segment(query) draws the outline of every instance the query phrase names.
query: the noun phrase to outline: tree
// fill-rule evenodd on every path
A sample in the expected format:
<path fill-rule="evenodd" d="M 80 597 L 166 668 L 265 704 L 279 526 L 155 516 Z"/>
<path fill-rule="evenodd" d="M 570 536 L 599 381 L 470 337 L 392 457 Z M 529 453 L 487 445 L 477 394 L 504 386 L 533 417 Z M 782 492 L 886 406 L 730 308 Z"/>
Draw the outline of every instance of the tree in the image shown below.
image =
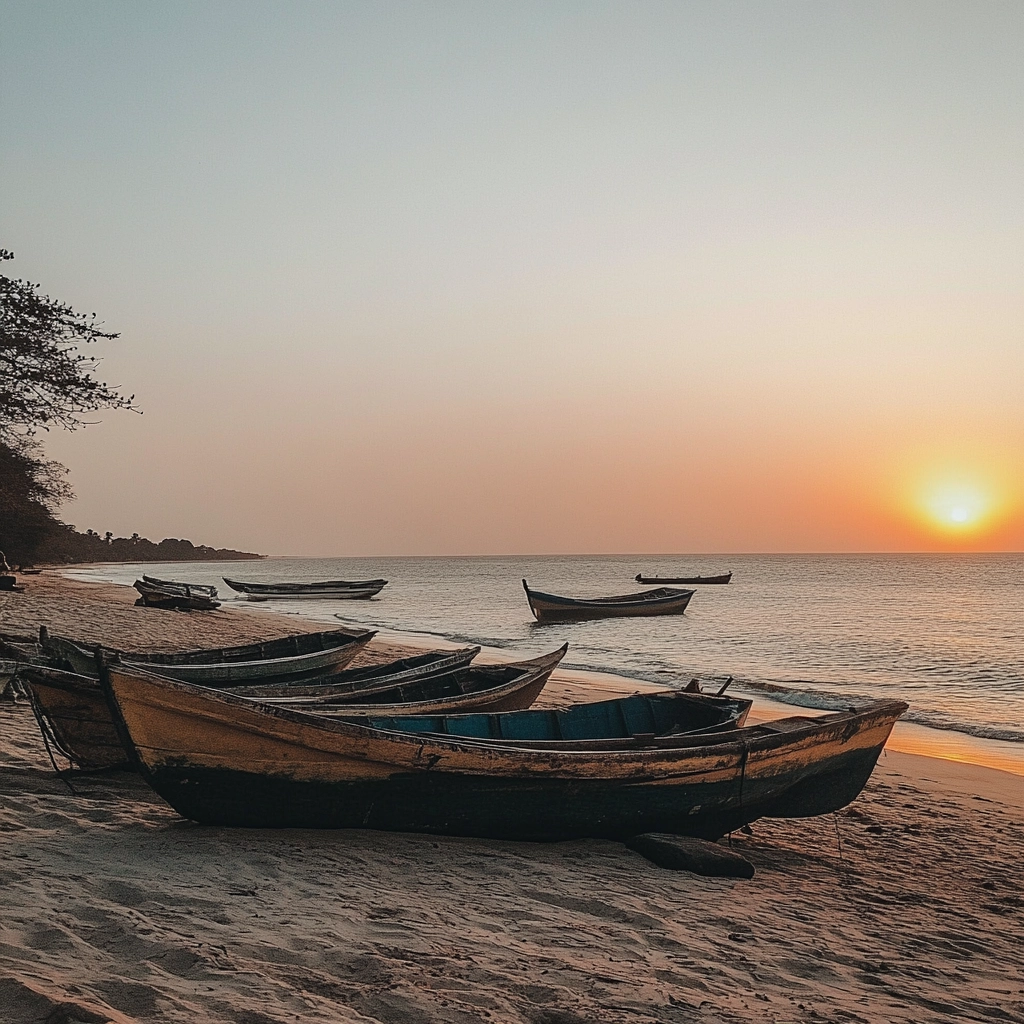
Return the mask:
<path fill-rule="evenodd" d="M 57 463 L 43 460 L 37 443 L 23 438 L 17 448 L 0 442 L 0 547 L 13 563 L 31 561 L 40 545 L 63 525 L 56 520 L 54 513 L 60 502 L 71 495 L 65 478 L 66 470 Z"/>
<path fill-rule="evenodd" d="M 0 549 L 17 561 L 31 561 L 41 546 L 74 533 L 54 515 L 61 501 L 71 496 L 62 465 L 45 460 L 34 434 L 55 424 L 71 431 L 84 424 L 83 414 L 103 408 L 132 408 L 132 400 L 95 377 L 97 361 L 78 350 L 82 346 L 118 335 L 100 330 L 95 315 L 78 314 L 69 306 L 39 293 L 39 286 L 0 274 Z M 0 262 L 13 259 L 13 253 L 0 248 Z"/>
<path fill-rule="evenodd" d="M 105 408 L 132 408 L 133 396 L 125 398 L 117 389 L 95 378 L 97 361 L 79 350 L 81 346 L 119 335 L 100 330 L 95 314 L 78 314 L 69 306 L 39 293 L 39 285 L 0 274 L 0 441 L 17 446 L 21 439 L 54 424 L 72 430 L 83 424 L 83 414 Z M 0 261 L 13 260 L 13 252 L 0 248 Z"/>

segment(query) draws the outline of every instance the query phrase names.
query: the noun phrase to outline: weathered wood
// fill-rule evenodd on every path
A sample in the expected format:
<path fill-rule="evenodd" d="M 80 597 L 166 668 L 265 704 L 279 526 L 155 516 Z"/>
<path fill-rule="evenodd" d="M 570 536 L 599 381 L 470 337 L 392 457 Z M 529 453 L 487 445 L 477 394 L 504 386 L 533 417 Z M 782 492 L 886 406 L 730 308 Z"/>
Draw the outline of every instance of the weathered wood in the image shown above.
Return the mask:
<path fill-rule="evenodd" d="M 697 838 L 659 833 L 646 833 L 626 839 L 625 845 L 658 866 L 672 870 L 684 870 L 709 877 L 735 877 L 748 879 L 754 876 L 754 866 L 739 854 L 716 843 Z"/>
<path fill-rule="evenodd" d="M 135 581 L 133 585 L 140 595 L 139 600 L 135 603 L 158 608 L 189 611 L 198 610 L 214 610 L 221 605 L 210 592 L 210 587 L 194 593 L 188 584 L 155 584 L 144 579 Z"/>
<path fill-rule="evenodd" d="M 557 650 L 538 658 L 492 666 L 481 666 L 396 684 L 351 694 L 340 704 L 335 697 L 326 699 L 334 703 L 306 698 L 293 701 L 286 697 L 272 702 L 325 715 L 389 715 L 444 714 L 483 710 L 492 711 L 513 711 L 531 707 L 568 649 L 566 644 Z"/>
<path fill-rule="evenodd" d="M 589 836 L 623 839 L 650 831 L 715 839 L 763 816 L 802 817 L 834 811 L 854 799 L 868 779 L 894 723 L 908 705 L 897 701 L 874 701 L 860 710 L 812 718 L 801 716 L 716 735 L 695 737 L 695 744 L 622 750 L 528 749 L 515 742 L 417 732 L 408 722 L 384 730 L 354 719 L 329 718 L 264 704 L 111 664 L 101 678 L 125 743 L 130 746 L 146 780 L 180 813 L 202 823 L 255 827 L 371 828 L 514 839 L 551 840 Z"/>
<path fill-rule="evenodd" d="M 152 586 L 174 589 L 179 589 L 192 593 L 205 594 L 214 599 L 218 596 L 217 587 L 210 585 L 164 580 L 143 574 L 142 581 Z"/>
<path fill-rule="evenodd" d="M 208 686 L 227 686 L 244 683 L 251 685 L 258 683 L 277 684 L 318 678 L 342 671 L 376 633 L 368 630 L 337 629 L 313 633 L 303 633 L 262 643 L 168 654 L 118 651 L 101 647 L 87 648 L 59 636 L 41 636 L 41 646 L 53 663 L 84 675 L 96 675 L 95 655 L 98 650 L 127 664 Z"/>

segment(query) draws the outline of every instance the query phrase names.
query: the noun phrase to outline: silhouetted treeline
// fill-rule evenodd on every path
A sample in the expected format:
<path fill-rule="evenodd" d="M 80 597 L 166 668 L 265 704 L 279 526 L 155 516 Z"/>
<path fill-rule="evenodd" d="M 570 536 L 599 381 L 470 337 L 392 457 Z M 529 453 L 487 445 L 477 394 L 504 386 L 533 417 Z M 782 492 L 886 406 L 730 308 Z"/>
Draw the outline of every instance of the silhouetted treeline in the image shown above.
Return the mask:
<path fill-rule="evenodd" d="M 259 554 L 228 549 L 219 549 L 204 545 L 195 545 L 187 539 L 167 538 L 157 543 L 134 534 L 130 538 L 114 537 L 109 532 L 103 537 L 91 530 L 81 533 L 64 524 L 56 524 L 58 528 L 49 533 L 35 555 L 35 562 L 58 563 L 83 562 L 146 562 L 243 560 L 264 557 Z"/>
<path fill-rule="evenodd" d="M 134 534 L 129 538 L 100 535 L 90 530 L 82 533 L 57 518 L 54 511 L 56 504 L 68 493 L 61 466 L 42 460 L 37 445 L 24 441 L 17 447 L 0 441 L 0 550 L 11 565 L 29 565 L 42 563 L 168 561 L 233 560 L 263 557 L 254 553 L 196 545 L 185 539 L 168 538 L 156 543 Z"/>

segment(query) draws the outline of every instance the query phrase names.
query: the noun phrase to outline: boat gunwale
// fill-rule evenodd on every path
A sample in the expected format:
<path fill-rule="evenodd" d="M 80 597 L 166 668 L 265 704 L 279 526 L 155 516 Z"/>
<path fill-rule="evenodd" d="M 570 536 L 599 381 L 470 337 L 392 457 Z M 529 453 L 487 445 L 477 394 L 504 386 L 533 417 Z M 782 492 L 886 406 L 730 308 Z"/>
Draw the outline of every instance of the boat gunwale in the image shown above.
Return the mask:
<path fill-rule="evenodd" d="M 230 688 L 236 695 L 274 703 L 307 700 L 316 703 L 319 695 L 297 692 L 305 690 L 321 690 L 324 703 L 350 695 L 369 694 L 411 682 L 424 681 L 436 675 L 442 675 L 469 666 L 481 649 L 477 646 L 454 650 L 433 661 L 389 674 L 372 675 L 369 670 L 386 668 L 396 662 L 367 666 L 353 670 L 343 670 L 341 674 L 325 676 L 322 683 L 311 680 L 288 684 L 259 684 L 236 686 Z M 367 675 L 339 679 L 338 675 L 344 676 L 346 672 L 360 672 L 366 669 Z M 350 689 L 344 688 L 365 679 L 369 681 L 367 686 Z M 255 692 L 268 690 L 285 691 L 280 693 Z M 399 662 L 414 659 L 395 659 Z M 476 666 L 476 671 L 485 666 Z M 326 692 L 337 689 L 337 693 Z M 434 655 L 441 652 L 427 652 Z"/>
<path fill-rule="evenodd" d="M 695 766 L 690 772 L 678 769 L 679 757 L 669 757 L 670 751 L 643 749 L 636 750 L 582 751 L 518 747 L 512 742 L 448 736 L 427 738 L 424 734 L 382 729 L 347 720 L 248 700 L 229 693 L 162 677 L 135 668 L 114 664 L 106 666 L 108 673 L 140 677 L 149 690 L 144 702 L 172 715 L 198 717 L 250 735 L 266 736 L 265 718 L 275 718 L 301 732 L 301 736 L 273 737 L 276 742 L 294 744 L 344 760 L 372 761 L 392 769 L 392 774 L 415 768 L 428 770 L 448 756 L 461 754 L 471 759 L 490 754 L 490 760 L 516 758 L 508 774 L 567 771 L 574 777 L 589 759 L 590 763 L 610 762 L 620 769 L 647 769 L 658 780 L 703 773 L 708 769 Z M 903 701 L 884 698 L 871 701 L 854 710 L 818 716 L 794 716 L 736 730 L 743 735 L 723 742 L 688 748 L 690 761 L 712 759 L 730 762 L 811 740 L 818 734 L 845 728 L 851 737 L 870 727 L 871 719 L 897 719 L 909 706 Z M 339 751 L 314 740 L 336 736 L 371 743 L 376 740 L 405 755 L 408 764 Z M 174 691 L 201 698 L 208 707 L 185 710 L 176 704 L 152 698 L 162 696 L 161 692 Z M 246 724 L 214 713 L 209 704 L 245 712 L 252 719 Z M 117 709 L 115 721 L 127 729 L 111 682 L 100 679 Z M 130 741 L 140 765 L 148 772 L 153 770 Z M 453 767 L 442 770 L 462 775 L 475 773 Z M 775 726 L 769 734 L 761 728 L 768 723 Z M 677 693 L 669 691 L 663 696 L 675 699 Z"/>
<path fill-rule="evenodd" d="M 487 689 L 427 700 L 373 704 L 346 704 L 330 705 L 314 711 L 319 716 L 332 718 L 339 717 L 389 717 L 397 713 L 404 717 L 413 717 L 419 714 L 447 714 L 442 709 L 444 705 L 452 702 L 476 700 L 491 702 L 502 700 L 535 684 L 541 675 L 550 674 L 560 663 L 568 649 L 568 643 L 558 650 L 537 658 L 498 666 L 480 666 L 477 671 L 484 669 L 516 669 L 518 674 Z M 488 713 L 486 703 L 481 709 L 466 710 L 466 714 Z M 463 713 L 456 710 L 450 713 L 457 715 Z M 432 681 L 428 677 L 424 682 Z"/>
<path fill-rule="evenodd" d="M 116 657 L 120 663 L 150 670 L 155 667 L 189 671 L 235 669 L 245 670 L 254 666 L 277 667 L 284 663 L 301 667 L 314 658 L 346 650 L 355 642 L 365 646 L 376 634 L 376 630 L 356 630 L 340 629 L 307 634 L 293 634 L 279 640 L 290 640 L 300 637 L 317 635 L 321 637 L 336 636 L 340 642 L 315 651 L 272 658 L 244 660 L 196 661 L 171 660 L 193 655 L 222 653 L 228 651 L 255 650 L 271 641 L 233 647 L 204 649 L 181 652 L 126 652 L 100 644 L 84 647 L 80 643 L 61 636 L 49 636 L 47 643 L 55 642 L 58 652 L 62 643 L 73 647 L 85 659 L 94 658 L 97 651 L 109 657 Z M 168 660 L 150 660 L 154 658 Z"/>

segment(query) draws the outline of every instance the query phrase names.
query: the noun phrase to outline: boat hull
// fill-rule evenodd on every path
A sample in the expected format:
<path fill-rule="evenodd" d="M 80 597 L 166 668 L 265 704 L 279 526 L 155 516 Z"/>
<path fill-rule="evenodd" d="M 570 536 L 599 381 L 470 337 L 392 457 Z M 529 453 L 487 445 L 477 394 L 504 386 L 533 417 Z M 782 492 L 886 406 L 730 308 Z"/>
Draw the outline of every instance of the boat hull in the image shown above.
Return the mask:
<path fill-rule="evenodd" d="M 272 591 L 260 592 L 244 592 L 243 595 L 246 600 L 257 602 L 273 600 L 368 600 L 380 593 L 383 587 L 375 587 L 359 589 L 353 588 L 316 592 L 296 592 L 290 591 L 276 592 Z"/>
<path fill-rule="evenodd" d="M 790 794 L 778 796 L 780 779 L 751 781 L 742 787 L 737 777 L 686 786 L 670 786 L 654 783 L 607 783 L 603 780 L 537 779 L 496 779 L 490 776 L 417 773 L 397 774 L 386 780 L 341 783 L 299 782 L 286 776 L 270 776 L 222 768 L 200 769 L 164 766 L 146 776 L 152 787 L 181 815 L 202 824 L 262 828 L 360 828 L 524 841 L 559 841 L 583 838 L 623 839 L 647 832 L 663 832 L 715 840 L 762 817 L 808 817 L 840 809 L 855 799 L 869 779 L 885 741 L 876 746 L 834 756 L 825 769 L 800 778 L 793 772 Z"/>
<path fill-rule="evenodd" d="M 376 634 L 371 631 L 355 632 L 338 630 L 315 634 L 301 634 L 262 645 L 247 645 L 239 648 L 219 649 L 225 660 L 209 662 L 202 660 L 208 652 L 194 652 L 178 655 L 149 654 L 138 652 L 109 652 L 124 662 L 159 674 L 205 686 L 219 687 L 240 684 L 284 684 L 319 678 L 341 672 Z M 51 637 L 44 646 L 52 655 L 68 664 L 72 671 L 84 675 L 96 675 L 95 653 L 62 638 Z M 279 656 L 260 657 L 263 652 Z M 279 653 L 291 650 L 302 653 Z"/>
<path fill-rule="evenodd" d="M 732 572 L 724 574 L 705 576 L 666 578 L 656 577 L 648 577 L 638 574 L 635 578 L 637 583 L 656 586 L 673 585 L 725 585 L 731 582 Z"/>
<path fill-rule="evenodd" d="M 122 732 L 147 780 L 180 814 L 206 824 L 269 828 L 369 828 L 507 839 L 555 840 L 585 837 L 621 838 L 649 830 L 714 838 L 763 816 L 801 817 L 835 811 L 854 798 L 866 782 L 897 718 L 907 706 L 899 702 L 878 702 L 862 712 L 783 720 L 730 733 L 729 740 L 696 739 L 697 746 L 631 751 L 531 749 L 461 738 L 382 730 L 266 706 L 248 706 L 238 699 L 111 668 L 104 680 Z"/>
<path fill-rule="evenodd" d="M 92 770 L 133 767 L 131 758 L 114 723 L 107 700 L 95 679 L 53 670 L 33 671 L 31 680 L 24 680 L 38 722 L 45 739 L 61 754 L 79 768 Z"/>
<path fill-rule="evenodd" d="M 238 581 L 224 578 L 225 583 L 232 589 L 250 600 L 257 601 L 285 599 L 347 599 L 351 600 L 368 599 L 376 595 L 386 586 L 388 581 L 383 579 L 356 581 L 326 581 L 311 583 L 289 583 L 269 584 Z"/>
<path fill-rule="evenodd" d="M 694 594 L 692 590 L 673 590 L 665 588 L 636 595 L 626 595 L 619 599 L 609 598 L 591 600 L 568 598 L 531 590 L 524 579 L 523 584 L 531 610 L 537 622 L 542 624 L 575 622 L 609 618 L 636 617 L 651 617 L 683 614 Z"/>

